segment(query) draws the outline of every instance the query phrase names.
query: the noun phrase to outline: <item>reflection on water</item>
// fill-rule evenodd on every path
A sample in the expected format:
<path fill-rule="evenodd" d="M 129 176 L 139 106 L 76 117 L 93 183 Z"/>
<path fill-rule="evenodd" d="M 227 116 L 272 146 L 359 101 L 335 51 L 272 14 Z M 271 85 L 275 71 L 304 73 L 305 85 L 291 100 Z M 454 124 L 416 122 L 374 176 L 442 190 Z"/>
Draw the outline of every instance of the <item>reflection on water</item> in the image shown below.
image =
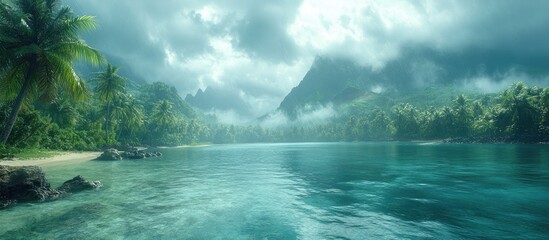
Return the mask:
<path fill-rule="evenodd" d="M 549 147 L 532 145 L 463 145 L 420 143 L 327 143 L 321 144 L 274 144 L 224 145 L 201 148 L 162 149 L 163 158 L 113 162 L 90 162 L 83 164 L 51 167 L 45 170 L 55 186 L 79 173 L 90 179 L 100 179 L 105 187 L 97 191 L 81 193 L 60 201 L 38 204 L 25 204 L 0 212 L 0 239 L 216 239 L 324 239 L 407 238 L 415 239 L 432 238 L 444 239 L 499 238 L 543 239 L 549 237 L 549 222 L 545 220 L 549 213 Z"/>

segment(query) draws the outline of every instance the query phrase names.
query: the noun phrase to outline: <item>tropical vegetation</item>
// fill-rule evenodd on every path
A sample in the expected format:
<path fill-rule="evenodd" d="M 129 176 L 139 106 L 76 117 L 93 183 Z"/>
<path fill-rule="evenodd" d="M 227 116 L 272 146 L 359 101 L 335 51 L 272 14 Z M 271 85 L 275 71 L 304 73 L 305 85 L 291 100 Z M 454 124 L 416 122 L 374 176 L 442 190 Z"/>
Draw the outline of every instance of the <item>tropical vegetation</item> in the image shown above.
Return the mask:
<path fill-rule="evenodd" d="M 265 127 L 260 123 L 243 126 L 222 124 L 194 109 L 183 100 L 173 86 L 160 82 L 138 84 L 118 74 L 119 67 L 108 64 L 98 51 L 87 45 L 77 35 L 82 32 L 92 30 L 95 26 L 93 18 L 88 16 L 74 16 L 69 7 L 62 7 L 59 0 L 15 0 L 7 3 L 0 1 L 0 127 L 2 131 L 0 146 L 0 158 L 13 155 L 19 149 L 94 150 L 119 144 L 142 145 L 170 145 L 193 144 L 202 142 L 223 143 L 329 141 L 431 140 L 444 139 L 461 142 L 549 142 L 549 88 L 530 87 L 522 83 L 517 83 L 499 94 L 459 94 L 446 104 L 431 105 L 432 101 L 422 101 L 412 94 L 396 99 L 380 94 L 369 93 L 368 97 L 359 102 L 338 105 L 339 115 L 322 122 L 304 122 L 294 121 L 278 127 Z M 88 81 L 80 78 L 72 64 L 78 60 L 84 60 L 100 66 L 99 71 Z M 434 93 L 428 89 L 426 98 L 442 99 L 442 93 Z"/>
<path fill-rule="evenodd" d="M 262 128 L 258 126 L 212 126 L 210 131 L 215 132 L 208 141 L 221 143 L 230 142 L 290 142 L 313 141 L 380 141 L 441 140 L 452 142 L 474 142 L 483 143 L 506 142 L 528 143 L 549 142 L 549 88 L 530 87 L 520 82 L 499 94 L 474 94 L 470 97 L 463 94 L 455 95 L 448 105 L 434 106 L 427 105 L 420 101 L 412 102 L 396 102 L 390 108 L 365 106 L 359 107 L 353 106 L 347 111 L 341 111 L 338 116 L 324 122 L 310 123 L 302 123 L 296 122 L 273 128 Z M 431 95 L 431 91 L 426 92 Z"/>
<path fill-rule="evenodd" d="M 61 1 L 53 0 L 19 0 L 8 4 L 0 2 L 0 57 L 0 89 L 5 100 L 12 102 L 10 112 L 5 122 L 0 139 L 0 144 L 5 144 L 17 119 L 18 114 L 24 101 L 36 98 L 44 102 L 52 102 L 57 96 L 60 90 L 73 99 L 81 99 L 85 97 L 86 90 L 85 85 L 75 72 L 71 64 L 76 60 L 85 60 L 95 64 L 101 63 L 103 59 L 100 53 L 83 42 L 77 35 L 81 32 L 91 30 L 96 26 L 92 17 L 86 16 L 74 17 L 70 8 L 59 6 Z"/>

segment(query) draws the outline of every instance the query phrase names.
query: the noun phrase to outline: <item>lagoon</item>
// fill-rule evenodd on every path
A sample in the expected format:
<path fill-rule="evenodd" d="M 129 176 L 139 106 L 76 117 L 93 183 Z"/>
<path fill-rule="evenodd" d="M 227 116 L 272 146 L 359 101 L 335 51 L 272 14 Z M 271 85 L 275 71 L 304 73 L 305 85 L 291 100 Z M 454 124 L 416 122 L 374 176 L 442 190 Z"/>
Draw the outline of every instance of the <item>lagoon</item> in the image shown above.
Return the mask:
<path fill-rule="evenodd" d="M 205 147 L 157 149 L 164 154 L 159 158 L 110 162 L 98 161 L 45 167 L 45 172 L 54 186 L 79 174 L 91 180 L 100 180 L 104 186 L 101 190 L 79 193 L 59 201 L 21 204 L 0 212 L 0 239 L 379 239 L 476 239 L 481 238 L 502 239 L 549 239 L 549 145 L 463 144 L 444 144 L 425 142 L 374 142 L 369 143 L 317 143 L 217 145 Z"/>

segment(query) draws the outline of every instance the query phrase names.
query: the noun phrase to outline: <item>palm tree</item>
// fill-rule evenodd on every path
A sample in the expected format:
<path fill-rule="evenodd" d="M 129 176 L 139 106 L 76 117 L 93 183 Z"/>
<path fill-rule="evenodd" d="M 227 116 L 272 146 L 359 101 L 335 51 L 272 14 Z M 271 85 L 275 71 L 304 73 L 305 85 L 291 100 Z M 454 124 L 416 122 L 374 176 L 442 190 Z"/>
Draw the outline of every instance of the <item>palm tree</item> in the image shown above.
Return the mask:
<path fill-rule="evenodd" d="M 514 136 L 521 135 L 531 135 L 536 133 L 540 117 L 540 113 L 532 102 L 533 98 L 530 93 L 531 89 L 527 87 L 523 82 L 516 83 L 511 89 L 506 89 L 502 95 L 502 102 L 501 107 L 510 113 L 511 123 L 509 129 Z"/>
<path fill-rule="evenodd" d="M 408 103 L 401 103 L 393 108 L 394 119 L 393 121 L 395 129 L 395 136 L 399 138 L 410 139 L 418 138 L 420 131 L 419 116 L 419 112 L 417 108 L 412 105 Z"/>
<path fill-rule="evenodd" d="M 545 88 L 540 94 L 540 98 L 539 103 L 542 115 L 542 123 L 541 121 L 542 126 L 547 127 L 549 127 L 549 88 Z"/>
<path fill-rule="evenodd" d="M 71 102 L 64 98 L 54 100 L 47 110 L 49 115 L 55 123 L 56 123 L 61 127 L 65 128 L 67 127 L 71 127 L 75 126 L 78 120 L 79 115 L 76 109 Z"/>
<path fill-rule="evenodd" d="M 113 99 L 112 117 L 119 120 L 120 125 L 119 126 L 117 137 L 117 140 L 123 130 L 124 130 L 131 135 L 137 128 L 143 125 L 143 113 L 141 109 L 142 108 L 136 99 L 132 95 L 126 94 L 121 94 Z"/>
<path fill-rule="evenodd" d="M 459 94 L 454 100 L 454 104 L 453 108 L 454 114 L 453 124 L 454 124 L 453 128 L 456 136 L 462 137 L 466 137 L 469 135 L 471 128 L 473 118 L 471 109 L 468 103 L 469 101 L 463 94 Z"/>
<path fill-rule="evenodd" d="M 158 131 L 159 130 L 166 131 L 167 129 L 175 124 L 175 115 L 173 111 L 173 108 L 172 103 L 166 100 L 163 100 L 154 105 L 152 119 Z"/>
<path fill-rule="evenodd" d="M 388 139 L 392 132 L 392 124 L 391 120 L 387 114 L 383 111 L 379 109 L 375 109 L 369 114 L 368 118 L 368 122 L 370 126 L 369 131 L 369 137 L 375 140 Z"/>
<path fill-rule="evenodd" d="M 109 145 L 109 131 L 111 127 L 112 113 L 111 109 L 113 100 L 117 97 L 125 92 L 125 85 L 126 79 L 123 77 L 117 74 L 119 67 L 112 66 L 111 64 L 108 64 L 105 71 L 98 73 L 96 77 L 92 81 L 95 85 L 94 91 L 98 96 L 99 100 L 100 100 L 106 104 L 105 128 L 106 132 L 106 141 Z"/>
<path fill-rule="evenodd" d="M 13 102 L 11 111 L 0 137 L 0 144 L 5 144 L 10 134 L 22 104 L 29 93 L 33 94 L 42 100 L 49 102 L 55 99 L 60 88 L 76 99 L 81 99 L 85 96 L 86 90 L 85 85 L 81 79 L 75 72 L 72 66 L 73 61 L 80 59 L 96 64 L 103 62 L 103 58 L 100 53 L 79 39 L 78 33 L 94 29 L 95 25 L 93 17 L 87 16 L 74 17 L 69 7 L 59 7 L 60 0 L 15 0 L 8 3 L 0 2 L 0 88 L 8 100 Z"/>

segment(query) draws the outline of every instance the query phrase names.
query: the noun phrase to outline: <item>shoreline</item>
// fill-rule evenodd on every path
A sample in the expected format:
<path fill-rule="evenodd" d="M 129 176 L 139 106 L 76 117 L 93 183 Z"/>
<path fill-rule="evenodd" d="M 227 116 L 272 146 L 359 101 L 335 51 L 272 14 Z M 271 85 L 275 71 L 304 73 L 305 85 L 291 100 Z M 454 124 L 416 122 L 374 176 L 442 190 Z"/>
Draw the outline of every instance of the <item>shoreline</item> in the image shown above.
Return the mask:
<path fill-rule="evenodd" d="M 54 156 L 42 158 L 37 158 L 25 160 L 16 159 L 10 160 L 0 160 L 0 165 L 13 166 L 41 166 L 41 167 L 61 164 L 74 163 L 80 163 L 90 161 L 95 159 L 100 156 L 102 152 L 97 151 L 89 152 L 77 152 L 70 151 L 64 152 L 62 154 Z"/>

